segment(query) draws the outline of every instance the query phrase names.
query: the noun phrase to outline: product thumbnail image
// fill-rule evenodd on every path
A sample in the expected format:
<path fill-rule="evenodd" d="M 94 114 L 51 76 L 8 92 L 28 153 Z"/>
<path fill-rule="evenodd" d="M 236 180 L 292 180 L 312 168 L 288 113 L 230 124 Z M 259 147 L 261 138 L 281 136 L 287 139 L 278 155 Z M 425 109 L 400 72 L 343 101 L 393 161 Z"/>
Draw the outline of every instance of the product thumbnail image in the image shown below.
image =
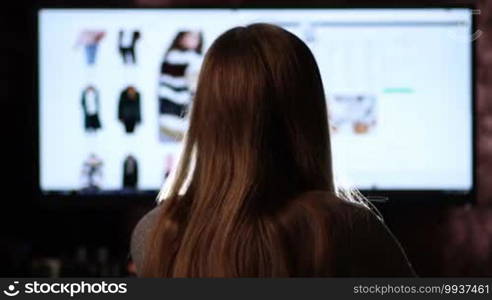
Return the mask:
<path fill-rule="evenodd" d="M 201 32 L 193 31 L 182 31 L 177 33 L 169 48 L 166 52 L 160 68 L 159 91 L 158 99 L 159 103 L 159 137 L 161 141 L 172 141 L 181 140 L 188 125 L 187 118 L 187 112 L 193 96 L 202 59 L 202 52 L 203 38 Z"/>
<path fill-rule="evenodd" d="M 356 134 L 367 134 L 376 124 L 375 105 L 376 107 L 376 97 L 369 94 L 337 94 L 330 97 L 331 100 L 329 104 L 330 110 L 330 119 L 331 127 L 334 133 L 349 132 Z"/>
<path fill-rule="evenodd" d="M 85 56 L 87 65 L 94 65 L 96 62 L 96 56 L 99 44 L 105 36 L 105 32 L 100 30 L 83 30 L 79 35 L 76 43 L 76 47 L 83 46 L 85 50 Z"/>
<path fill-rule="evenodd" d="M 138 185 L 138 163 L 136 159 L 133 155 L 128 155 L 125 159 L 123 165 L 123 188 L 126 189 L 136 189 Z"/>
<path fill-rule="evenodd" d="M 129 86 L 121 92 L 119 100 L 118 113 L 118 119 L 123 123 L 126 133 L 130 134 L 134 132 L 136 125 L 141 122 L 140 94 L 134 86 Z"/>
<path fill-rule="evenodd" d="M 95 191 L 100 190 L 103 176 L 102 169 L 103 165 L 103 161 L 96 154 L 92 153 L 83 163 L 82 170 L 83 191 Z"/>
<path fill-rule="evenodd" d="M 100 107 L 99 98 L 99 92 L 94 86 L 90 85 L 82 91 L 81 101 L 84 118 L 84 127 L 87 132 L 93 132 L 101 128 L 101 123 L 99 117 L 99 111 Z"/>
<path fill-rule="evenodd" d="M 124 64 L 136 64 L 136 44 L 140 37 L 140 32 L 136 31 L 120 30 L 118 37 L 118 48 Z"/>

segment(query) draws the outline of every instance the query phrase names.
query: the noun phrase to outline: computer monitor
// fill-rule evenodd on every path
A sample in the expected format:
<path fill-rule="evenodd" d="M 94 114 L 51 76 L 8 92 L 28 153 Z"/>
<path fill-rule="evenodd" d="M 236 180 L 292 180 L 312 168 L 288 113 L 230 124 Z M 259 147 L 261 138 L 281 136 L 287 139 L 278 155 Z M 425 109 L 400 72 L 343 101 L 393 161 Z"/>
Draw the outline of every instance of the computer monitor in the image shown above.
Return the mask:
<path fill-rule="evenodd" d="M 39 95 L 39 186 L 44 193 L 83 193 L 87 194 L 140 193 L 157 191 L 175 166 L 183 135 L 188 125 L 187 114 L 191 105 L 201 63 L 208 48 L 217 36 L 234 26 L 265 22 L 279 25 L 297 35 L 310 47 L 318 62 L 327 96 L 335 173 L 339 182 L 374 194 L 389 192 L 441 192 L 445 194 L 470 194 L 474 190 L 473 69 L 473 10 L 465 8 L 375 9 L 58 9 L 45 8 L 38 11 Z"/>

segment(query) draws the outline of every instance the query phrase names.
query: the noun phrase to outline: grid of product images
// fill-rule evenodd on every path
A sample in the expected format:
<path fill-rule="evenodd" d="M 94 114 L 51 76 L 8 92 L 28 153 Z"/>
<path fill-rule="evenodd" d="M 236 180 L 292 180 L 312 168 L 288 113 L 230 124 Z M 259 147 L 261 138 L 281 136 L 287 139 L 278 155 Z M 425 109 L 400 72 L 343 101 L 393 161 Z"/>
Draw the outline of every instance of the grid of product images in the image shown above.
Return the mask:
<path fill-rule="evenodd" d="M 41 141 L 40 168 L 41 189 L 50 192 L 71 192 L 96 193 L 115 192 L 128 193 L 156 191 L 161 187 L 177 162 L 177 158 L 188 123 L 188 113 L 195 90 L 205 47 L 203 30 L 187 26 L 168 28 L 154 24 L 147 18 L 132 18 L 132 14 L 85 11 L 71 11 L 67 13 L 56 11 L 48 11 L 40 14 L 40 137 Z M 87 23 L 87 13 L 91 16 L 92 23 Z"/>
<path fill-rule="evenodd" d="M 164 58 L 160 64 L 158 102 L 159 106 L 158 115 L 159 140 L 164 143 L 177 143 L 181 141 L 187 126 L 187 118 L 188 110 L 194 91 L 202 53 L 203 38 L 201 31 L 179 31 L 173 39 L 164 54 Z M 143 116 L 141 108 L 141 94 L 138 86 L 131 84 L 123 87 L 119 93 L 117 109 L 117 118 L 120 123 L 122 131 L 130 137 L 134 134 L 142 121 Z M 100 118 L 100 99 L 98 85 L 90 84 L 81 91 L 81 105 L 84 117 L 83 126 L 87 133 L 96 134 L 104 129 L 103 124 L 107 121 Z M 82 190 L 89 191 L 99 191 L 103 184 L 105 163 L 96 152 L 91 152 L 82 164 Z M 142 36 L 139 30 L 120 30 L 118 34 L 117 47 L 122 64 L 134 68 L 138 68 L 138 56 L 137 45 Z M 76 45 L 81 46 L 87 69 L 97 66 L 99 44 L 103 42 L 106 35 L 106 31 L 84 30 L 79 35 Z M 122 162 L 122 173 L 121 186 L 123 190 L 138 190 L 139 174 L 139 160 L 137 154 L 129 153 Z M 163 181 L 167 178 L 175 162 L 174 153 L 168 153 L 165 157 L 165 165 L 163 169 Z"/>

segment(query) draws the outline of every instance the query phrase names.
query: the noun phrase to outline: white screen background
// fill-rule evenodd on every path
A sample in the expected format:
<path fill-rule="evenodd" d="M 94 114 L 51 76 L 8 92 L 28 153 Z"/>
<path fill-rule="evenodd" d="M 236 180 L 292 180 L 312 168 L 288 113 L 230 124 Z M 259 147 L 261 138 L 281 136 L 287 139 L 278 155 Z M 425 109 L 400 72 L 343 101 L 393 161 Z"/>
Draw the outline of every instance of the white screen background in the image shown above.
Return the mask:
<path fill-rule="evenodd" d="M 376 96 L 376 125 L 367 134 L 338 133 L 332 134 L 335 174 L 341 182 L 363 189 L 427 189 L 468 190 L 472 184 L 472 126 L 471 45 L 468 38 L 471 33 L 471 17 L 468 9 L 344 10 L 298 10 L 286 9 L 264 10 L 88 10 L 44 9 L 39 12 L 39 30 L 40 186 L 45 191 L 80 190 L 82 163 L 90 153 L 96 153 L 104 163 L 101 187 L 106 190 L 119 190 L 122 184 L 123 160 L 129 154 L 136 155 L 139 166 L 139 190 L 157 190 L 162 185 L 166 153 L 176 153 L 180 145 L 160 142 L 158 138 L 158 104 L 157 95 L 159 68 L 164 54 L 178 30 L 201 30 L 204 36 L 205 51 L 217 36 L 231 27 L 257 22 L 279 23 L 306 41 L 318 61 L 328 98 L 340 93 L 364 93 Z M 136 85 L 141 95 L 142 122 L 133 135 L 126 135 L 116 115 L 120 91 L 129 84 Z M 100 96 L 100 117 L 103 129 L 94 134 L 87 134 L 83 128 L 83 115 L 80 102 L 82 89 L 91 84 L 97 85 Z M 74 47 L 78 34 L 85 29 L 104 30 L 106 35 L 99 45 L 96 65 L 86 66 L 83 49 Z M 117 44 L 119 29 L 139 30 L 142 36 L 137 45 L 137 66 L 127 66 L 122 63 Z"/>

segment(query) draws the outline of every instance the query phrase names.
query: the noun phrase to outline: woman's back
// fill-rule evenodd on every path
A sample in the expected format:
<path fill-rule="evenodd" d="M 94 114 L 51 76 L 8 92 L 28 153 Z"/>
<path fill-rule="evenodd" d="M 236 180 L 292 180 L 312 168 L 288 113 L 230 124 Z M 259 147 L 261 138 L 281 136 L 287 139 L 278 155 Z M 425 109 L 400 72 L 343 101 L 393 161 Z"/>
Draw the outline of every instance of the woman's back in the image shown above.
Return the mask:
<path fill-rule="evenodd" d="M 267 226 L 276 227 L 276 233 L 281 241 L 279 249 L 271 249 L 271 254 L 282 258 L 283 266 L 265 265 L 262 274 L 238 274 L 232 277 L 316 277 L 331 276 L 354 277 L 399 277 L 416 276 L 402 248 L 384 224 L 371 210 L 360 204 L 342 200 L 324 191 L 312 191 L 303 194 L 291 200 L 277 212 L 275 217 L 269 218 Z M 145 275 L 144 269 L 145 256 L 152 252 L 150 240 L 163 212 L 163 207 L 162 203 L 145 215 L 140 221 L 133 232 L 131 246 L 131 254 L 137 269 L 137 273 L 140 277 Z M 237 250 L 240 255 L 236 259 L 252 264 L 258 263 L 257 258 L 251 258 L 250 254 Z M 222 277 L 223 274 L 216 274 L 210 273 L 206 277 Z M 241 240 L 252 242 L 247 236 L 241 236 Z M 178 224 L 183 228 L 187 224 Z M 177 247 L 170 251 L 179 251 Z"/>
<path fill-rule="evenodd" d="M 368 209 L 338 199 L 332 169 L 331 145 L 325 94 L 320 73 L 313 55 L 305 43 L 293 34 L 279 27 L 266 24 L 254 24 L 229 30 L 216 39 L 208 50 L 202 65 L 179 166 L 169 179 L 161 194 L 162 204 L 143 221 L 134 234 L 133 253 L 141 276 L 160 277 L 246 277 L 411 275 L 402 251 L 384 226 Z"/>

